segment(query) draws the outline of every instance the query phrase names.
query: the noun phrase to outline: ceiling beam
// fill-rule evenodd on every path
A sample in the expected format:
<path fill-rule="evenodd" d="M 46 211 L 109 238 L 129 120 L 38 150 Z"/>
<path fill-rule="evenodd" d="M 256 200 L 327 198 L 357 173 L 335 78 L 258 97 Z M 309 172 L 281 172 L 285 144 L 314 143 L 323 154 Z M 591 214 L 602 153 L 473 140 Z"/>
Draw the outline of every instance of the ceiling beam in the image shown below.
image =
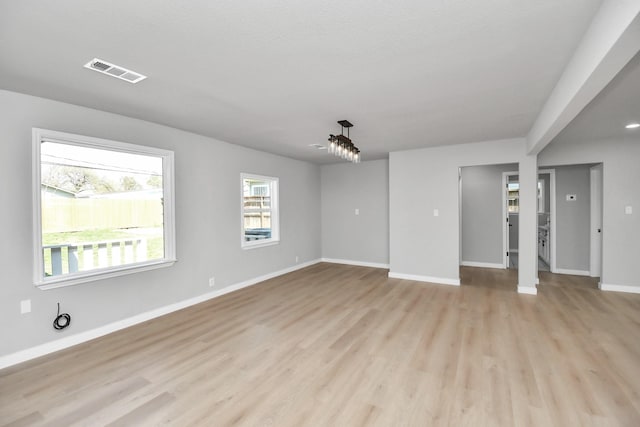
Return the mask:
<path fill-rule="evenodd" d="M 640 49 L 640 0 L 604 0 L 579 45 L 526 137 L 528 154 L 537 154 L 557 136 L 582 110 L 618 73 Z"/>

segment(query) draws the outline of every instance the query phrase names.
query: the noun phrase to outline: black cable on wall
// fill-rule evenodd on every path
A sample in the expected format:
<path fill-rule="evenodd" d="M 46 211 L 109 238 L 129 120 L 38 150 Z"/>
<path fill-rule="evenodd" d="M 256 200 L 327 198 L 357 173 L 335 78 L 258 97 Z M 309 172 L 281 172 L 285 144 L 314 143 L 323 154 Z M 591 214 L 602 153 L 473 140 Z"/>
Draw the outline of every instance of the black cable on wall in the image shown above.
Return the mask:
<path fill-rule="evenodd" d="M 57 330 L 61 330 L 69 326 L 71 322 L 71 316 L 67 313 L 60 314 L 60 303 L 58 303 L 58 307 L 57 316 L 53 322 L 53 327 Z"/>

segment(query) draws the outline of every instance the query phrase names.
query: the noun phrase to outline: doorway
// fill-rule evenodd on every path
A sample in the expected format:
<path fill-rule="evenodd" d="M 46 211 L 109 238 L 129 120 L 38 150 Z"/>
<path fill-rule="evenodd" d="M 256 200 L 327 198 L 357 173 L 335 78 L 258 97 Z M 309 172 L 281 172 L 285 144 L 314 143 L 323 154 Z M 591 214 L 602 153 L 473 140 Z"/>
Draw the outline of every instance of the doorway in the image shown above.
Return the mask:
<path fill-rule="evenodd" d="M 555 172 L 552 168 L 539 170 L 537 187 L 538 261 L 538 271 L 553 271 L 555 266 Z M 504 268 L 518 269 L 519 225 L 519 173 L 514 171 L 503 172 L 502 186 L 503 190 L 503 209 L 502 213 L 503 229 L 503 262 Z"/>
<path fill-rule="evenodd" d="M 602 229 L 603 207 L 603 164 L 598 164 L 590 168 L 590 277 L 601 277 L 602 271 Z"/>
<path fill-rule="evenodd" d="M 517 171 L 503 172 L 503 222 L 504 226 L 503 233 L 503 267 L 509 269 L 517 269 L 518 265 L 519 211 L 519 175 Z"/>

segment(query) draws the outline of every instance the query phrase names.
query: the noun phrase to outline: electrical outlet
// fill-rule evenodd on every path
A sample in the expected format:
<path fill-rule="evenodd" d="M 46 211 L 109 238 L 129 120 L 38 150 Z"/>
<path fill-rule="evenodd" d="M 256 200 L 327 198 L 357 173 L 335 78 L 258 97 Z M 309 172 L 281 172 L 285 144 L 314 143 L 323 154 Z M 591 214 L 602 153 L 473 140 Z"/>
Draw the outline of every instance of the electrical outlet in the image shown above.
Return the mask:
<path fill-rule="evenodd" d="M 355 215 L 359 215 L 359 208 L 356 208 L 355 211 Z"/>
<path fill-rule="evenodd" d="M 625 206 L 625 214 L 628 215 L 632 215 L 633 211 L 632 206 Z"/>
<path fill-rule="evenodd" d="M 215 285 L 215 277 L 211 277 L 209 280 L 209 285 L 210 287 L 214 287 Z"/>
<path fill-rule="evenodd" d="M 576 199 L 576 195 L 574 194 L 567 194 L 566 196 L 566 200 L 569 201 L 575 201 Z"/>
<path fill-rule="evenodd" d="M 299 261 L 299 256 L 296 255 L 295 258 L 295 262 L 298 263 Z"/>
<path fill-rule="evenodd" d="M 20 303 L 21 314 L 31 313 L 31 300 L 22 300 Z"/>
<path fill-rule="evenodd" d="M 434 217 L 438 217 L 439 215 L 439 209 L 434 209 L 433 211 L 433 215 Z"/>

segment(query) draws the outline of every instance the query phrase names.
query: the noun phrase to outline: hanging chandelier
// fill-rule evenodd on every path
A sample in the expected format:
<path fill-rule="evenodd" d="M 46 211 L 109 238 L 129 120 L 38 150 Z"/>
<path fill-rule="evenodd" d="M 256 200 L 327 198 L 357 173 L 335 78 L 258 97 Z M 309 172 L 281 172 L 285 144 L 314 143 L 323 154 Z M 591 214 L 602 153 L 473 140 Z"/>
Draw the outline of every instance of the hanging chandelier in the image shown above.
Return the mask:
<path fill-rule="evenodd" d="M 360 163 L 361 159 L 360 150 L 353 143 L 349 137 L 349 128 L 354 126 L 347 120 L 341 120 L 336 123 L 341 124 L 341 135 L 336 135 L 330 134 L 328 140 L 329 141 L 328 152 L 346 160 L 356 163 Z M 347 136 L 344 135 L 344 129 L 347 128 Z"/>

